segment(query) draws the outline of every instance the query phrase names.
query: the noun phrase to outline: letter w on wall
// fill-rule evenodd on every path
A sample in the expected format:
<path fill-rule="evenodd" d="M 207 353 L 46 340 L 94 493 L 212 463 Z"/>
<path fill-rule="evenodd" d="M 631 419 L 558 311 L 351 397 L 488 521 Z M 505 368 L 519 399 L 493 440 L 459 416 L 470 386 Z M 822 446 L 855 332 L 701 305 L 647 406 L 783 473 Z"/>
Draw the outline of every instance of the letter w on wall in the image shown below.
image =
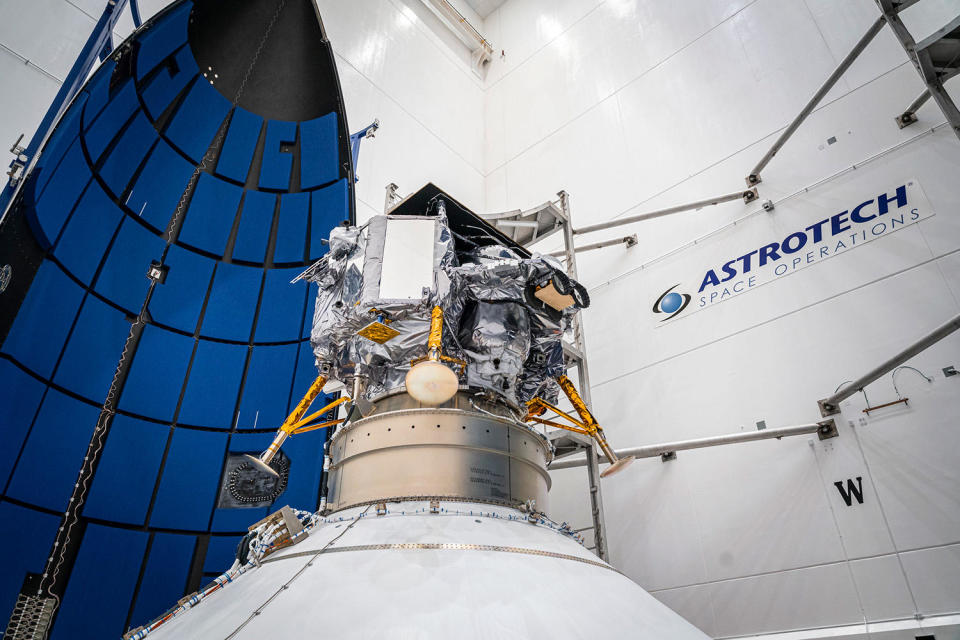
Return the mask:
<path fill-rule="evenodd" d="M 833 482 L 847 506 L 852 506 L 852 502 L 855 497 L 859 504 L 863 504 L 862 477 L 857 476 L 855 485 L 853 479 L 846 479 L 847 486 L 845 491 L 842 481 Z"/>

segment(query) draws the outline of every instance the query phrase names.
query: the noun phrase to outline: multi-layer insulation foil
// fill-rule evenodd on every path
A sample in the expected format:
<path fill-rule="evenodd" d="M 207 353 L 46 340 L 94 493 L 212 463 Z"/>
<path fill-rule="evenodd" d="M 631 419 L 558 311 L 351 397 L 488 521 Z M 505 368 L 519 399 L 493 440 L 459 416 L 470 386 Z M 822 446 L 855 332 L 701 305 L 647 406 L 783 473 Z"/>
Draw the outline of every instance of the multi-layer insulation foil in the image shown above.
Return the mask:
<path fill-rule="evenodd" d="M 492 394 L 518 406 L 537 395 L 551 401 L 558 395 L 552 379 L 564 372 L 562 336 L 576 310 L 553 311 L 531 295 L 538 284 L 548 281 L 554 272 L 563 270 L 559 262 L 547 256 L 522 257 L 507 247 L 499 245 L 457 250 L 456 240 L 441 206 L 437 216 L 376 216 L 364 227 L 340 227 L 331 231 L 328 254 L 311 268 L 307 277 L 318 285 L 311 339 L 318 366 L 330 369 L 330 377 L 350 384 L 357 375 L 363 380 L 362 395 L 368 401 L 402 388 L 412 360 L 426 355 L 432 307 L 439 306 L 444 310 L 443 353 L 467 362 L 460 378 L 461 387 Z M 374 322 L 385 326 L 393 337 L 381 343 L 359 333 Z"/>

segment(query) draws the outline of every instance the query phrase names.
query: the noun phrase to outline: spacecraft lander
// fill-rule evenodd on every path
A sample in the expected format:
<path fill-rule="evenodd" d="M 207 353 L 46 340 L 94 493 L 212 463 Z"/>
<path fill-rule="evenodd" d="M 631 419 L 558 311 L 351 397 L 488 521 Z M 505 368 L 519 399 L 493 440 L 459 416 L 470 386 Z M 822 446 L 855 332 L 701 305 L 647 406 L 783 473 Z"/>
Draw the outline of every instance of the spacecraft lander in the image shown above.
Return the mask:
<path fill-rule="evenodd" d="M 129 211 L 133 162 L 84 160 L 80 169 L 109 173 L 105 182 L 125 217 L 155 240 L 158 253 L 136 254 L 137 263 L 149 264 L 148 287 L 131 332 L 143 331 L 152 318 L 148 303 L 166 279 L 168 253 L 183 240 L 208 260 L 300 269 L 316 293 L 311 339 L 318 374 L 267 449 L 244 464 L 274 475 L 285 460 L 278 454 L 289 437 L 315 438 L 328 480 L 319 512 L 284 507 L 248 529 L 230 569 L 147 624 L 128 631 L 123 638 L 471 637 L 482 638 L 585 638 L 605 635 L 683 640 L 706 637 L 584 546 L 578 533 L 548 517 L 549 466 L 556 451 L 543 426 L 570 430 L 594 442 L 610 464 L 602 476 L 620 472 L 634 459 L 618 457 L 566 372 L 563 339 L 578 311 L 589 306 L 587 291 L 555 258 L 532 253 L 432 184 L 360 226 L 354 222 L 350 142 L 334 59 L 312 0 L 247 0 L 233 8 L 218 0 L 179 0 L 153 18 L 116 49 L 65 113 L 13 209 L 47 248 L 67 219 L 62 203 L 35 202 L 37 185 L 55 161 L 57 148 L 81 135 L 87 150 L 94 138 L 143 139 L 178 161 L 192 153 L 188 180 L 174 193 L 162 186 L 169 170 L 147 165 L 137 179 L 151 188 L 138 212 Z M 320 243 L 328 218 L 303 216 L 308 241 L 277 249 L 278 230 L 249 231 L 232 217 L 215 220 L 210 183 L 223 190 L 276 198 L 311 191 L 314 210 L 349 217 Z M 62 595 L 68 551 L 102 447 L 91 446 L 40 583 L 27 594 L 43 615 L 31 620 L 36 628 L 47 625 Z M 131 350 L 124 348 L 92 442 L 105 438 L 130 367 Z M 321 34 L 290 54 L 267 42 L 285 44 L 310 33 Z M 311 407 L 324 391 L 340 395 L 324 407 Z M 100 105 L 105 115 L 81 127 Z M 223 122 L 210 115 L 213 104 L 223 111 Z"/>
<path fill-rule="evenodd" d="M 622 469 L 631 460 L 615 458 L 598 424 L 565 374 L 562 338 L 572 316 L 590 303 L 585 291 L 552 257 L 531 254 L 431 184 L 392 210 L 362 226 L 337 226 L 329 236 L 329 253 L 302 274 L 318 286 L 311 338 L 320 374 L 256 463 L 267 468 L 287 437 L 323 428 L 336 428 L 327 449 L 329 478 L 326 507 L 316 514 L 285 508 L 251 527 L 230 570 L 150 624 L 130 632 L 127 638 L 224 638 L 297 637 L 320 630 L 335 637 L 587 638 L 601 633 L 627 637 L 691 639 L 705 636 L 584 547 L 576 533 L 546 516 L 553 452 L 537 424 L 569 428 L 594 437 L 611 462 L 606 474 Z M 344 386 L 339 399 L 306 415 L 313 399 L 336 382 Z M 561 392 L 574 409 L 574 416 L 556 406 Z M 335 405 L 346 407 L 344 418 L 331 418 Z"/>

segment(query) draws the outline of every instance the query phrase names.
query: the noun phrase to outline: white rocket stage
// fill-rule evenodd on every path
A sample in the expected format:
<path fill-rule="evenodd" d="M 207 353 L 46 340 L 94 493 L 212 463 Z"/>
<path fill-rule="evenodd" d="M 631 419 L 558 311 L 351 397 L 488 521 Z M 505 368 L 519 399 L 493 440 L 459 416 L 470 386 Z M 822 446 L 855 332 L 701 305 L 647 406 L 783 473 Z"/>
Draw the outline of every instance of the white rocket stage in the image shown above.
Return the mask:
<path fill-rule="evenodd" d="M 390 638 L 584 638 L 593 637 L 703 640 L 706 636 L 582 546 L 572 534 L 539 515 L 532 523 L 523 512 L 508 507 L 440 501 L 438 513 L 431 513 L 430 501 L 389 503 L 387 512 L 379 516 L 376 505 L 352 508 L 320 521 L 302 542 L 268 555 L 260 567 L 254 568 L 148 634 L 152 638 L 258 639 L 276 637 Z"/>

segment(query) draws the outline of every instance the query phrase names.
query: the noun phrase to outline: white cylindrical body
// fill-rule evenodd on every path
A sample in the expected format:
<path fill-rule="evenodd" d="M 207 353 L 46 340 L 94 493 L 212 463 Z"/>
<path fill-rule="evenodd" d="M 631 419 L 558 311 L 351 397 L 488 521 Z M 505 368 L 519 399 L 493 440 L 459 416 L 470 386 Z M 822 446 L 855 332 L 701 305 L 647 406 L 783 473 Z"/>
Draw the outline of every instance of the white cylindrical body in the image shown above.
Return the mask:
<path fill-rule="evenodd" d="M 330 638 L 524 638 L 563 639 L 608 637 L 683 640 L 704 640 L 706 636 L 546 519 L 529 522 L 526 514 L 510 507 L 462 502 L 440 502 L 439 513 L 431 513 L 430 501 L 389 503 L 387 512 L 379 516 L 376 505 L 348 509 L 326 517 L 302 542 L 268 555 L 261 566 L 252 569 L 149 634 L 150 638 L 258 639 Z"/>

